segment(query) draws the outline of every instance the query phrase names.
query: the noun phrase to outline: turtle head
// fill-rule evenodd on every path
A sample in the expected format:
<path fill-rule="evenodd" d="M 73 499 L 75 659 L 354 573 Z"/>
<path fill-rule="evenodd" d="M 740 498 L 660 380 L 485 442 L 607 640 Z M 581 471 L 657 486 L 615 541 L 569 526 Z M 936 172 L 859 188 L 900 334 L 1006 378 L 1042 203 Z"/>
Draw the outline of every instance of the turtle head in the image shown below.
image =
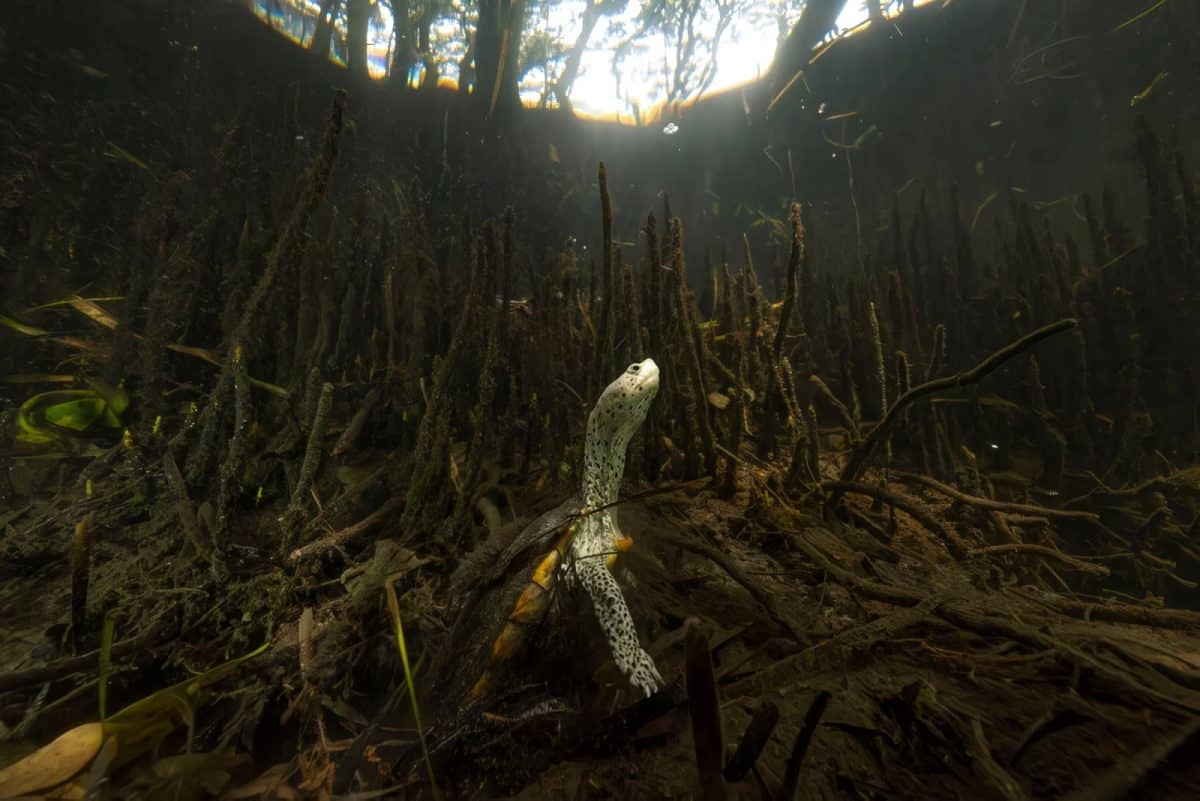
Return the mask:
<path fill-rule="evenodd" d="M 589 435 L 594 433 L 610 440 L 613 445 L 624 449 L 633 434 L 645 419 L 650 405 L 659 388 L 659 368 L 651 358 L 631 364 L 605 389 L 589 417 Z"/>
<path fill-rule="evenodd" d="M 602 395 L 601 402 L 611 393 L 619 393 L 629 396 L 639 397 L 644 393 L 651 399 L 657 391 L 659 386 L 659 368 L 653 359 L 648 359 L 630 364 L 622 374 L 612 382 Z"/>

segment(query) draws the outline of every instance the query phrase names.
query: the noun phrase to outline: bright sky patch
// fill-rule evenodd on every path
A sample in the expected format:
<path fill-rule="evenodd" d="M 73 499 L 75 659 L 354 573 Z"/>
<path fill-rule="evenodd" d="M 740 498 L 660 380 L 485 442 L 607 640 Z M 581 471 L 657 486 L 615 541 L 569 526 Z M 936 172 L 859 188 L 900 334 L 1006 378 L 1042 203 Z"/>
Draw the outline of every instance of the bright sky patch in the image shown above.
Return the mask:
<path fill-rule="evenodd" d="M 635 37 L 641 5 L 631 0 L 622 13 L 601 18 L 591 37 L 569 97 L 575 111 L 585 116 L 614 118 L 627 123 L 648 122 L 653 116 L 648 112 L 669 100 L 674 65 L 674 45 L 659 31 Z M 769 70 L 778 42 L 799 16 L 800 7 L 774 0 L 748 0 L 733 16 L 717 45 L 715 74 L 705 93 L 713 93 L 754 80 Z M 375 1 L 368 32 L 368 69 L 374 78 L 384 78 L 393 70 L 407 70 L 407 81 L 417 86 L 424 70 L 416 52 L 396 53 L 392 10 L 388 0 Z M 453 0 L 431 29 L 431 45 L 441 79 L 456 83 L 466 48 L 464 26 L 474 27 L 474 6 Z M 317 0 L 252 0 L 255 13 L 275 29 L 305 47 L 311 43 L 320 9 Z M 569 47 L 579 35 L 587 0 L 563 0 L 557 3 L 531 4 L 526 26 L 526 42 L 538 33 Z M 527 106 L 557 103 L 549 89 L 562 68 L 562 58 L 526 70 L 521 85 L 521 97 Z M 865 24 L 868 12 L 860 0 L 850 0 L 837 22 L 841 34 Z M 697 18 L 695 27 L 704 44 L 710 45 L 717 23 L 714 1 Z M 344 14 L 334 22 L 340 36 L 333 37 L 331 59 L 346 64 Z M 920 6 L 933 0 L 916 0 Z"/>

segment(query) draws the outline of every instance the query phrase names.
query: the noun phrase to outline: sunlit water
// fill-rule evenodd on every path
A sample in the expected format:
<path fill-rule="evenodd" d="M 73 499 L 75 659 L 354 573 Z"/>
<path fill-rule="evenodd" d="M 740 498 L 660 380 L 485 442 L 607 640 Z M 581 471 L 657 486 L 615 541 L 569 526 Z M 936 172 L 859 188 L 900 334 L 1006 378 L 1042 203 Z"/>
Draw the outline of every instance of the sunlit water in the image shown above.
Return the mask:
<path fill-rule="evenodd" d="M 674 69 L 674 45 L 658 32 L 632 39 L 629 33 L 637 29 L 641 3 L 631 0 L 622 13 L 601 18 L 592 35 L 570 94 L 573 109 L 584 116 L 613 118 L 631 123 L 653 119 L 649 112 L 669 99 L 669 75 Z M 751 81 L 768 71 L 781 35 L 780 14 L 785 32 L 797 19 L 800 9 L 790 2 L 774 9 L 771 2 L 759 2 L 738 12 L 719 41 L 715 75 L 705 93 L 713 93 Z M 389 2 L 376 2 L 368 33 L 369 72 L 376 78 L 386 77 L 391 69 L 407 69 L 409 82 L 419 85 L 423 69 L 415 53 L 396 53 L 393 38 L 393 17 Z M 313 0 L 254 0 L 255 13 L 285 35 L 306 47 L 311 41 L 320 4 Z M 542 32 L 570 46 L 580 34 L 585 7 L 590 0 L 566 0 L 530 11 L 525 33 Z M 456 85 L 465 48 L 461 22 L 446 15 L 434 24 L 431 37 L 442 81 Z M 529 106 L 556 102 L 547 90 L 556 73 L 539 67 L 528 71 L 521 84 L 522 100 Z M 850 1 L 838 20 L 839 33 L 857 29 L 865 24 L 868 14 L 862 2 Z M 696 25 L 703 38 L 711 40 L 718 22 L 711 3 L 707 5 Z M 330 58 L 345 65 L 344 38 L 334 36 Z M 449 7 L 473 24 L 473 12 L 456 0 Z M 344 36 L 344 17 L 335 22 Z M 917 6 L 941 0 L 917 0 Z"/>

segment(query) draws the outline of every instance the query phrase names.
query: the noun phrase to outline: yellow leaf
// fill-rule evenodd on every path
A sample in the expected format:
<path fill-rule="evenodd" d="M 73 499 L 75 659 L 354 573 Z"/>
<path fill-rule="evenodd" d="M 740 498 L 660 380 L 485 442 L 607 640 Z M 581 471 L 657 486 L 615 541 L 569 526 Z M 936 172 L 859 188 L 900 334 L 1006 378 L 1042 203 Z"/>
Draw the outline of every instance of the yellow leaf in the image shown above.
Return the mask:
<path fill-rule="evenodd" d="M 103 726 L 99 723 L 88 723 L 69 730 L 47 745 L 0 772 L 0 799 L 14 798 L 64 783 L 78 773 L 95 757 L 103 742 Z"/>
<path fill-rule="evenodd" d="M 123 148 L 115 144 L 110 142 L 104 155 L 110 158 L 124 160 L 137 167 L 147 172 L 152 172 L 151 168 L 144 162 Z"/>
<path fill-rule="evenodd" d="M 708 398 L 709 404 L 719 410 L 724 410 L 730 405 L 730 399 L 727 395 L 714 391 L 708 394 Z"/>
<path fill-rule="evenodd" d="M 1133 17 L 1123 22 L 1113 29 L 1113 33 L 1119 31 L 1126 27 L 1132 25 L 1161 7 L 1166 3 L 1166 0 L 1159 0 Z"/>
<path fill-rule="evenodd" d="M 68 304 L 98 324 L 111 330 L 116 329 L 119 325 L 119 321 L 93 301 L 77 296 L 68 299 Z"/>
<path fill-rule="evenodd" d="M 48 335 L 48 331 L 21 323 L 4 315 L 0 315 L 0 324 L 27 336 L 39 337 Z"/>
<path fill-rule="evenodd" d="M 32 312 L 67 305 L 73 305 L 74 299 L 81 296 L 74 295 L 65 299 L 50 302 L 29 308 L 25 311 Z M 125 300 L 125 296 L 103 296 L 84 299 L 88 302 L 104 302 Z"/>
<path fill-rule="evenodd" d="M 75 376 L 70 374 L 26 373 L 21 374 L 14 374 L 0 378 L 0 382 L 12 384 L 57 383 L 71 383 L 75 381 Z"/>
<path fill-rule="evenodd" d="M 166 347 L 169 350 L 198 358 L 218 367 L 222 366 L 222 362 L 213 352 L 203 348 L 172 343 L 168 343 Z M 279 386 L 250 377 L 250 384 L 282 397 L 287 394 L 287 390 Z"/>
<path fill-rule="evenodd" d="M 266 643 L 253 651 L 186 680 L 157 691 L 127 706 L 115 714 L 108 717 L 103 725 L 106 733 L 118 739 L 122 757 L 121 762 L 125 762 L 156 746 L 181 723 L 189 723 L 194 712 L 207 698 L 205 688 L 227 676 L 240 665 L 266 651 L 270 644 Z"/>

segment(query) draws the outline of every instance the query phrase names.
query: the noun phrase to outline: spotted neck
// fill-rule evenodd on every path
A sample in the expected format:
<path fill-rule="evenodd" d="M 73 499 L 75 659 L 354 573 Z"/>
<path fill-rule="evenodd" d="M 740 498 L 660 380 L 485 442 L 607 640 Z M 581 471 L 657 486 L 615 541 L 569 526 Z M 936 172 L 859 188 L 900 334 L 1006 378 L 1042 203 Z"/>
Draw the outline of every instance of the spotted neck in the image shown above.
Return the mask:
<path fill-rule="evenodd" d="M 659 385 L 659 369 L 651 358 L 631 365 L 606 388 L 589 414 L 585 441 L 580 493 L 583 510 L 592 511 L 614 504 L 617 500 L 630 441 L 644 420 Z M 594 517 L 601 522 L 598 528 L 612 527 L 611 513 L 606 511 Z"/>
<path fill-rule="evenodd" d="M 620 437 L 621 432 L 612 430 L 601 424 L 594 413 L 590 416 L 585 443 L 584 460 L 585 468 L 582 480 L 581 494 L 584 509 L 595 509 L 614 503 L 617 499 L 624 470 L 627 449 L 630 437 Z"/>

